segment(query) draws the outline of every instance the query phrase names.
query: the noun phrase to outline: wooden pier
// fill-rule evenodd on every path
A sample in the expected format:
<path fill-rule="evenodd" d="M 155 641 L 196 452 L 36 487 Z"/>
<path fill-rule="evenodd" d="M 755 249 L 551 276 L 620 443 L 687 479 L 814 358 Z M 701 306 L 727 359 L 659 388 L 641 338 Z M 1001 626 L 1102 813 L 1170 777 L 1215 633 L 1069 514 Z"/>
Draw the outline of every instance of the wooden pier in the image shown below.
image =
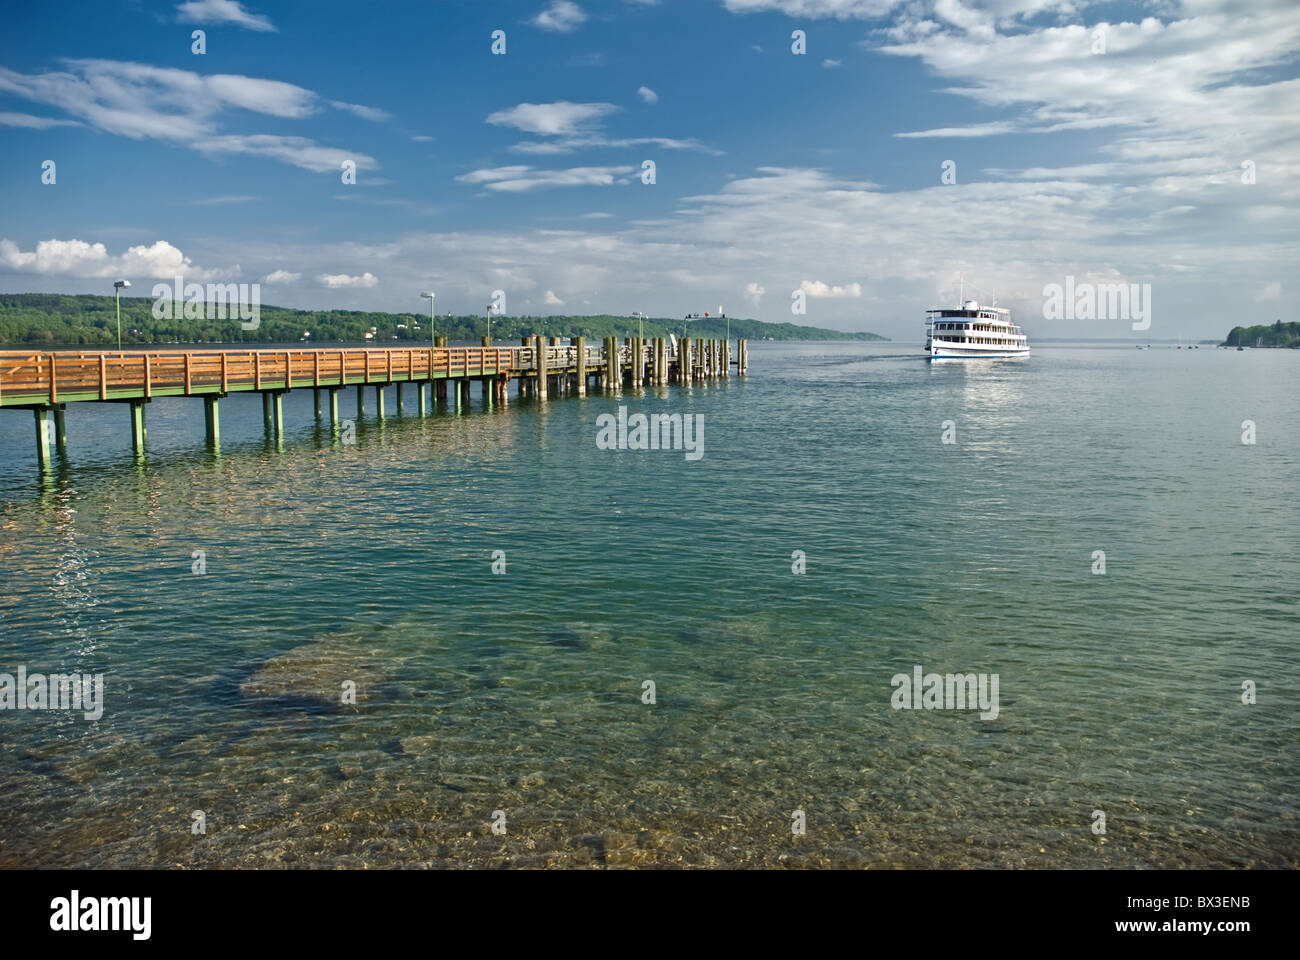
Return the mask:
<path fill-rule="evenodd" d="M 133 449 L 143 456 L 146 439 L 146 405 L 162 397 L 200 397 L 204 400 L 207 443 L 219 447 L 220 400 L 232 393 L 261 392 L 266 430 L 277 437 L 283 434 L 283 393 L 308 387 L 315 391 L 315 415 L 340 426 L 338 391 L 355 386 L 357 417 L 364 416 L 366 388 L 374 388 L 377 416 L 385 417 L 384 387 L 396 386 L 398 410 L 404 410 L 403 386 L 414 385 L 420 417 L 432 410 L 468 408 L 471 384 L 478 380 L 485 406 L 507 404 L 511 380 L 517 381 L 519 397 L 541 401 L 568 394 L 584 395 L 591 389 L 616 392 L 625 388 L 727 378 L 733 365 L 740 376 L 747 375 L 747 342 L 719 340 L 690 338 L 680 341 L 675 352 L 666 338 L 609 338 L 591 343 L 579 336 L 562 346 L 559 338 L 525 337 L 519 346 L 503 346 L 449 347 L 444 337 L 429 347 L 175 350 L 151 349 L 117 352 L 0 350 L 0 407 L 34 411 L 38 462 L 43 470 L 51 463 L 51 442 L 61 453 L 66 447 L 66 406 L 76 402 L 115 402 L 129 405 Z"/>

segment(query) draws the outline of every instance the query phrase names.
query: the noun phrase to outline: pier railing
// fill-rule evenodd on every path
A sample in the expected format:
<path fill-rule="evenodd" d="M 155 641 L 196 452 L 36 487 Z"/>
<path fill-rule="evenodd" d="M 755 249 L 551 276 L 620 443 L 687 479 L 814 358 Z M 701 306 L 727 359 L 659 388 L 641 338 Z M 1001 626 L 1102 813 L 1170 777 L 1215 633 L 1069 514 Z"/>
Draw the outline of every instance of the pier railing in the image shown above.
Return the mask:
<path fill-rule="evenodd" d="M 0 406 L 65 401 L 221 393 L 234 391 L 336 386 L 505 374 L 534 368 L 531 349 L 510 347 L 428 347 L 420 348 L 365 349 L 233 350 L 86 352 L 0 351 Z"/>
<path fill-rule="evenodd" d="M 624 387 L 689 383 L 727 377 L 732 363 L 729 345 L 724 340 L 684 341 L 674 350 L 670 340 L 631 338 L 621 344 L 613 337 L 590 343 L 578 336 L 566 345 L 534 335 L 518 346 L 450 347 L 441 342 L 429 347 L 242 349 L 149 349 L 124 351 L 0 350 L 0 407 L 31 409 L 35 416 L 38 460 L 43 470 L 50 464 L 50 418 L 54 420 L 53 440 L 61 452 L 66 448 L 65 407 L 76 401 L 110 401 L 130 404 L 133 445 L 138 456 L 145 450 L 145 408 L 155 397 L 186 396 L 203 398 L 208 443 L 218 447 L 220 399 L 237 392 L 261 392 L 267 433 L 283 436 L 283 393 L 296 388 L 315 388 L 315 412 L 318 419 L 328 414 L 333 429 L 340 427 L 338 393 L 345 387 L 357 387 L 357 417 L 364 416 L 364 394 L 373 388 L 378 417 L 385 417 L 384 389 L 394 386 L 399 414 L 403 409 L 404 387 L 413 385 L 421 417 L 427 410 L 425 382 L 433 408 L 468 408 L 472 383 L 477 382 L 481 400 L 489 406 L 507 404 L 512 380 L 518 383 L 517 397 L 542 399 L 574 392 L 582 396 L 593 382 L 598 389 L 617 392 Z M 734 360 L 739 375 L 747 373 L 747 345 L 739 339 Z"/>

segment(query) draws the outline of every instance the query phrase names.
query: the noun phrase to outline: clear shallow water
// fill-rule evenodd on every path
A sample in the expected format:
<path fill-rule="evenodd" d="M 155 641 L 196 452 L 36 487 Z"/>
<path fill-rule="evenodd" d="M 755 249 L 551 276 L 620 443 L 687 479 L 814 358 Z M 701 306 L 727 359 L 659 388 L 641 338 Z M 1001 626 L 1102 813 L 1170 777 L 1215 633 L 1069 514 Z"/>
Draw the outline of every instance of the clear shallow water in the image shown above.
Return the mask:
<path fill-rule="evenodd" d="M 1296 587 L 1300 566 L 1300 353 L 1047 346 L 1026 362 L 926 365 L 904 344 L 752 344 L 748 381 L 512 404 L 503 411 L 413 416 L 374 421 L 373 398 L 352 447 L 337 446 L 313 424 L 310 390 L 289 394 L 281 451 L 264 442 L 257 396 L 224 401 L 221 455 L 204 452 L 201 403 L 163 399 L 150 406 L 148 465 L 132 463 L 125 407 L 79 403 L 68 410 L 69 462 L 43 483 L 34 475 L 31 414 L 0 410 L 0 670 L 104 672 L 107 709 L 97 723 L 61 712 L 0 712 L 0 866 L 179 866 L 1297 866 L 1300 722 Z M 596 417 L 622 403 L 636 411 L 704 414 L 705 456 L 595 449 Z M 891 677 L 916 665 L 939 673 L 998 673 L 1001 715 L 890 709 Z M 338 704 L 341 681 L 358 683 L 358 707 Z M 192 836 L 190 811 L 206 811 L 208 834 Z M 791 836 L 790 813 L 807 812 L 807 835 Z M 1242 680 L 1258 683 L 1258 704 L 1240 703 Z M 1241 444 L 1241 420 L 1257 422 L 1257 444 Z M 791 551 L 807 552 L 807 574 L 791 574 Z M 492 550 L 506 551 L 506 575 L 491 574 Z M 507 836 L 489 830 L 496 809 L 507 812 Z M 957 444 L 940 443 L 943 420 L 956 422 Z M 1106 576 L 1090 573 L 1096 549 L 1107 552 Z M 191 574 L 191 551 L 202 549 L 208 573 Z M 1107 835 L 1092 834 L 1093 810 L 1105 810 Z M 657 704 L 640 702 L 645 679 L 657 683 Z"/>

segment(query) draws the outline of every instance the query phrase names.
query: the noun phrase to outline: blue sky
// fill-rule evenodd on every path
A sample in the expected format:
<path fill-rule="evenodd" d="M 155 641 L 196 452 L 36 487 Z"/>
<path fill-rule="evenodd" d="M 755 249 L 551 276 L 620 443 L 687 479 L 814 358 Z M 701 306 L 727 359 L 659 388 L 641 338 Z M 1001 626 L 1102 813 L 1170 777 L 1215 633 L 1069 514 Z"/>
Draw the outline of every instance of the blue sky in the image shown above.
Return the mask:
<path fill-rule="evenodd" d="M 713 311 L 918 339 L 923 309 L 955 300 L 959 274 L 977 296 L 1010 306 L 1032 335 L 1128 336 L 1127 320 L 1047 321 L 1041 315 L 1046 283 L 1151 283 L 1152 329 L 1143 338 L 1220 335 L 1233 323 L 1294 320 L 1300 202 L 1300 9 L 1291 0 L 1171 0 L 1142 4 L 1007 0 L 528 0 L 524 2 L 123 2 L 29 4 L 9 11 L 0 54 L 0 290 L 106 292 L 120 275 L 145 292 L 158 279 L 261 283 L 263 304 L 419 311 L 421 289 L 436 289 L 438 312 L 478 313 L 499 288 L 511 314 Z M 807 314 L 791 315 L 793 291 L 803 290 Z M 505 31 L 506 54 L 491 53 L 493 30 Z M 806 54 L 792 52 L 792 31 L 805 31 Z M 356 163 L 356 183 L 342 183 L 342 161 Z M 194 54 L 192 31 L 205 31 L 206 53 Z M 642 162 L 655 163 L 655 183 L 642 183 Z M 42 183 L 44 161 L 55 161 L 55 183 Z M 944 161 L 954 164 L 956 183 L 942 183 Z"/>

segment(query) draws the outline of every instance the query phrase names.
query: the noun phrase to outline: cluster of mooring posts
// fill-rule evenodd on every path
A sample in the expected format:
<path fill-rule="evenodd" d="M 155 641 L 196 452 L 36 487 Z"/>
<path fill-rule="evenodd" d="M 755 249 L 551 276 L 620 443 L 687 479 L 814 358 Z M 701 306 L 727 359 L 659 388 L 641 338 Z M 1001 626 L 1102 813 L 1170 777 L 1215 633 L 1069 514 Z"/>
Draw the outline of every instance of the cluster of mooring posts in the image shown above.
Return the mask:
<path fill-rule="evenodd" d="M 518 347 L 493 346 L 486 336 L 481 347 L 449 347 L 444 336 L 433 347 L 173 350 L 152 349 L 118 352 L 0 351 L 0 407 L 34 411 L 38 463 L 43 470 L 51 464 L 51 441 L 61 454 L 66 450 L 66 405 L 75 402 L 111 402 L 129 405 L 133 449 L 143 456 L 146 439 L 146 406 L 158 397 L 201 397 L 204 402 L 207 443 L 218 448 L 220 435 L 220 400 L 236 392 L 261 392 L 267 434 L 284 435 L 283 395 L 291 389 L 313 388 L 316 418 L 340 426 L 339 391 L 355 386 L 357 418 L 365 415 L 365 390 L 373 388 L 378 417 L 385 417 L 385 387 L 395 386 L 398 413 L 405 412 L 403 387 L 413 385 L 420 417 L 439 409 L 468 410 L 473 382 L 478 381 L 486 408 L 508 404 L 510 381 L 517 380 L 519 397 L 543 401 L 555 396 L 673 383 L 683 384 L 728 377 L 733 365 L 740 376 L 747 375 L 747 340 L 737 340 L 734 354 L 728 340 L 685 338 L 673 349 L 667 338 L 606 338 L 599 342 L 576 336 L 562 346 L 560 338 L 524 337 Z"/>

